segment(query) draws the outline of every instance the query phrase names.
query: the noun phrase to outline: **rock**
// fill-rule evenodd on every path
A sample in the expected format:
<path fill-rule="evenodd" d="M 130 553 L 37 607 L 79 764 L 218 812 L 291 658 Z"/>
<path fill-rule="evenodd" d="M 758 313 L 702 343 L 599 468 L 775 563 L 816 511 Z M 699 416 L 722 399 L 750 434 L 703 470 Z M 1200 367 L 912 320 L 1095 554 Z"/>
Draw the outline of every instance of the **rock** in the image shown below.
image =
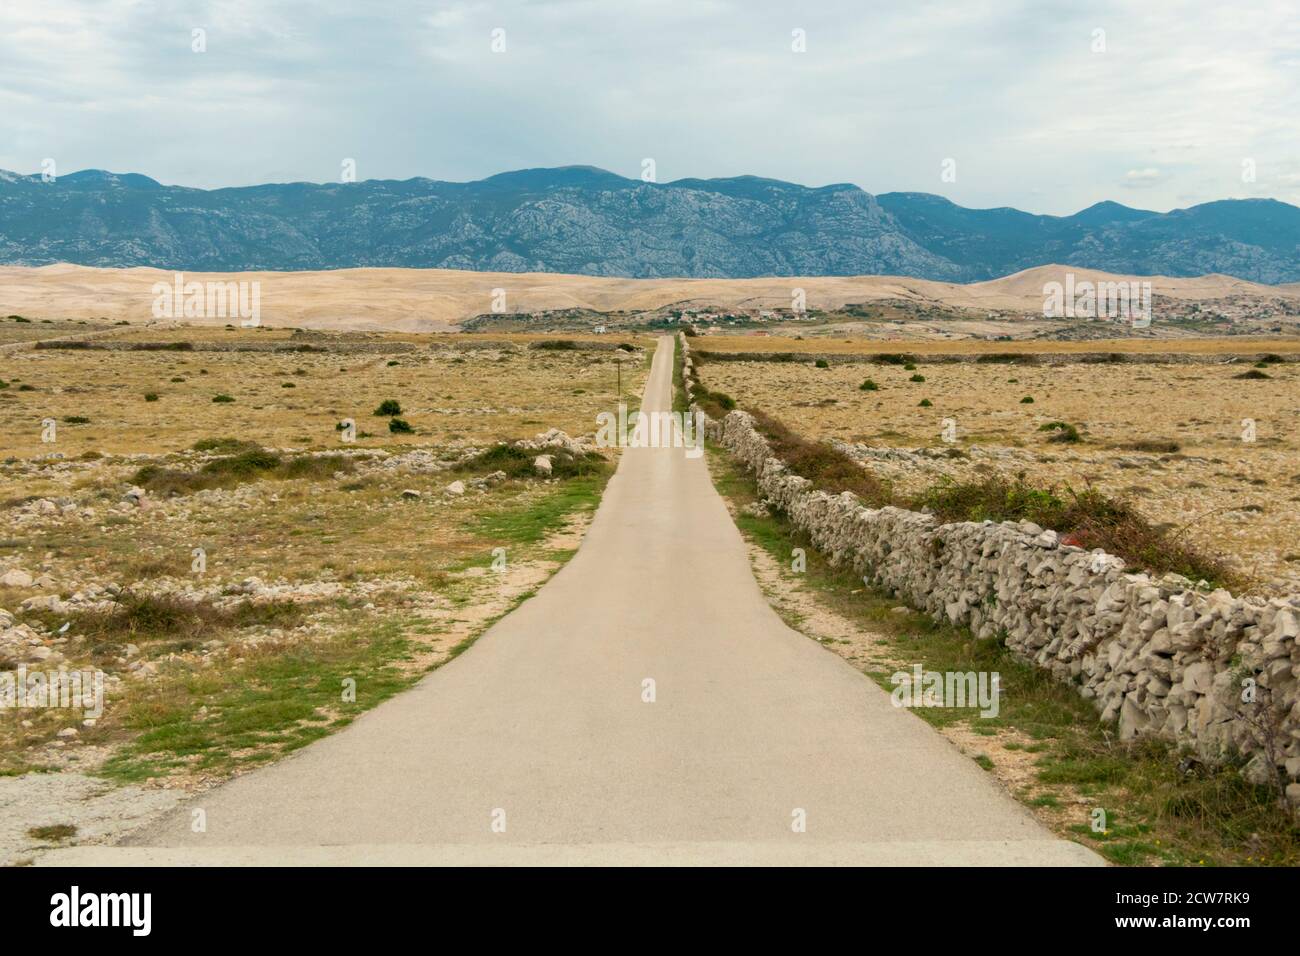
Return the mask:
<path fill-rule="evenodd" d="M 19 588 L 26 588 L 32 586 L 33 582 L 32 576 L 25 571 L 16 568 L 8 571 L 0 577 L 0 585 L 8 587 Z"/>
<path fill-rule="evenodd" d="M 124 495 L 122 500 L 126 503 L 138 506 L 147 496 L 145 490 L 137 486 L 130 486 Z"/>
<path fill-rule="evenodd" d="M 414 489 L 404 489 L 401 493 L 401 498 L 409 500 L 415 500 L 421 498 L 421 492 Z"/>
<path fill-rule="evenodd" d="M 65 610 L 63 603 L 57 594 L 53 595 L 33 597 L 25 599 L 20 605 L 20 609 L 24 611 L 43 610 L 58 614 Z"/>
<path fill-rule="evenodd" d="M 1183 683 L 1184 688 L 1198 694 L 1205 694 L 1209 692 L 1213 673 L 1211 665 L 1207 662 L 1201 661 L 1189 666 L 1184 670 Z"/>
<path fill-rule="evenodd" d="M 452 495 L 459 496 L 464 495 L 466 490 L 465 482 L 458 480 L 446 486 L 445 492 Z"/>
<path fill-rule="evenodd" d="M 552 462 L 552 456 L 548 455 L 540 455 L 535 458 L 533 465 L 534 469 L 541 477 L 551 477 L 553 469 Z"/>
<path fill-rule="evenodd" d="M 1151 719 L 1140 706 L 1134 701 L 1131 695 L 1124 699 L 1120 709 L 1119 722 L 1120 740 L 1125 741 L 1133 739 L 1150 725 Z"/>
<path fill-rule="evenodd" d="M 73 727 L 67 727 L 58 731 L 56 736 L 60 738 L 71 738 L 79 736 L 79 731 Z"/>
<path fill-rule="evenodd" d="M 33 583 L 35 587 L 47 590 L 52 589 L 56 587 L 56 583 L 52 576 L 48 574 L 41 574 Z"/>

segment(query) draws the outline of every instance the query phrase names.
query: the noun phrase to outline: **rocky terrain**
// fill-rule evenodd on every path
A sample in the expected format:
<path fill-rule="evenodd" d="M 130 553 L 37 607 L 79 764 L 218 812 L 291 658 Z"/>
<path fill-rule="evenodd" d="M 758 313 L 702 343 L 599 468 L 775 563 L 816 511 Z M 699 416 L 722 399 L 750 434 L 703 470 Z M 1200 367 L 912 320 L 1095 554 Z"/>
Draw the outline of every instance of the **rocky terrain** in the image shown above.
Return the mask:
<path fill-rule="evenodd" d="M 44 847 L 107 839 L 178 798 L 278 757 L 335 730 L 453 656 L 547 579 L 575 549 L 613 464 L 592 442 L 597 413 L 616 404 L 613 352 L 622 355 L 624 387 L 637 390 L 645 372 L 642 353 L 609 348 L 531 349 L 527 339 L 462 349 L 397 337 L 312 336 L 313 351 L 277 352 L 275 333 L 215 330 L 193 349 L 15 350 L 6 357 L 0 415 L 15 436 L 0 462 L 0 683 L 50 673 L 102 674 L 103 710 L 5 698 L 0 684 L 0 861 L 21 862 Z M 41 420 L 50 417 L 60 429 L 52 442 L 41 441 Z M 348 415 L 357 423 L 351 441 L 335 428 Z"/>
<path fill-rule="evenodd" d="M 1190 276 L 1219 273 L 1270 284 L 1300 281 L 1300 209 L 1282 202 L 1259 199 L 1214 202 L 1161 214 L 1103 202 L 1069 217 L 1035 215 L 1012 209 L 970 210 L 930 194 L 896 193 L 874 196 L 849 183 L 814 188 L 754 177 L 648 183 L 589 167 L 513 171 L 468 184 L 422 179 L 329 184 L 298 183 L 212 190 L 163 185 L 143 175 L 86 170 L 43 182 L 39 176 L 0 172 L 0 262 L 29 266 L 63 262 L 119 268 L 145 266 L 192 271 L 309 270 L 367 267 L 414 267 L 518 273 L 545 272 L 628 277 L 708 277 L 893 275 L 959 282 L 981 281 L 1050 263 L 1142 275 Z"/>

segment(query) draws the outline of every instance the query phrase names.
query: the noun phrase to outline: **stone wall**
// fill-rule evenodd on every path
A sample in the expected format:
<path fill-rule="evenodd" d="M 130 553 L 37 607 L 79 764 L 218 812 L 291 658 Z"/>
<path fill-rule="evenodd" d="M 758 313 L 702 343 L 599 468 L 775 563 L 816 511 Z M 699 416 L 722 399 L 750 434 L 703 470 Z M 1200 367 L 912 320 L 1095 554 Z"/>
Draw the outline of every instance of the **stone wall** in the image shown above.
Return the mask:
<path fill-rule="evenodd" d="M 1061 544 L 1057 534 L 1027 522 L 939 523 L 932 515 L 893 507 L 867 509 L 852 492 L 835 495 L 812 490 L 810 482 L 788 471 L 744 411 L 733 411 L 720 421 L 708 420 L 707 435 L 737 458 L 756 477 L 762 498 L 783 512 L 835 566 L 850 566 L 856 574 L 935 617 L 970 629 L 979 638 L 1003 638 L 1012 651 L 1073 685 L 1097 706 L 1104 721 L 1116 722 L 1121 740 L 1154 733 L 1187 744 L 1208 760 L 1235 751 L 1252 755 L 1247 771 L 1256 781 L 1268 779 L 1270 763 L 1283 768 L 1291 802 L 1300 802 L 1300 599 L 1237 598 L 1223 589 L 1205 593 L 1175 574 L 1158 578 L 1127 572 L 1122 558 Z M 685 336 L 679 337 L 688 389 L 698 381 Z M 1255 704 L 1242 700 L 1253 686 Z"/>

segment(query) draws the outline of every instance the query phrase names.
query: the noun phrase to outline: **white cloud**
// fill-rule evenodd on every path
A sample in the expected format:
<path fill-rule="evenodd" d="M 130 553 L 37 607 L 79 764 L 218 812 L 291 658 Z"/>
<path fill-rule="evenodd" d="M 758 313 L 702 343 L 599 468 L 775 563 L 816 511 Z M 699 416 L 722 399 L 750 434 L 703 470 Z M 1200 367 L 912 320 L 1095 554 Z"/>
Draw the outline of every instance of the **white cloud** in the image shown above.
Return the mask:
<path fill-rule="evenodd" d="M 49 155 L 65 170 L 95 166 L 199 186 L 336 177 L 341 157 L 356 156 L 362 177 L 469 179 L 524 166 L 592 163 L 635 177 L 642 157 L 655 157 L 661 180 L 752 173 L 816 185 L 849 180 L 870 191 L 931 190 L 964 204 L 1067 213 L 1140 185 L 1146 208 L 1295 188 L 1279 177 L 1300 161 L 1295 119 L 1300 112 L 1300 24 L 1290 0 L 1244 0 L 1229 7 L 1207 0 L 1101 1 L 1082 11 L 1069 0 L 930 0 L 904 5 L 878 0 L 828 0 L 815 6 L 765 0 L 629 0 L 614 5 L 593 0 L 358 4 L 340 0 L 4 0 L 0 14 L 0 167 L 32 172 Z M 208 31 L 208 53 L 190 53 L 190 31 L 200 25 Z M 1258 160 L 1259 180 L 1246 187 L 1239 177 L 1244 156 Z M 489 32 L 506 29 L 507 53 L 491 53 Z M 940 180 L 940 160 L 957 159 L 957 182 Z M 790 52 L 794 28 L 807 31 L 807 53 Z M 1092 30 L 1106 29 L 1106 53 L 1092 53 Z"/>

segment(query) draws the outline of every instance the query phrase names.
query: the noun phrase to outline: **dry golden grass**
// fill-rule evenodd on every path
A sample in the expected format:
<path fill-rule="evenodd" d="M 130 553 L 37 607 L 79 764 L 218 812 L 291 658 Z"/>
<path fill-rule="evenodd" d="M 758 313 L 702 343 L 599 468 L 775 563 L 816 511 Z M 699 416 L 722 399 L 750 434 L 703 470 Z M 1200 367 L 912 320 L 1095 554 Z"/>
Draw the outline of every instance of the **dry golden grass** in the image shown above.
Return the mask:
<path fill-rule="evenodd" d="M 742 406 L 766 410 L 804 436 L 864 443 L 871 447 L 942 448 L 943 420 L 955 421 L 958 450 L 979 446 L 992 452 L 964 457 L 875 462 L 872 468 L 910 492 L 945 476 L 972 477 L 989 468 L 1011 477 L 1022 471 L 1035 483 L 1094 487 L 1132 500 L 1151 520 L 1182 529 L 1202 550 L 1226 552 L 1262 589 L 1300 590 L 1300 445 L 1295 426 L 1300 419 L 1300 364 L 1271 365 L 1267 380 L 1241 381 L 1242 364 L 1061 364 L 1049 366 L 966 363 L 927 364 L 922 360 L 914 371 L 890 364 L 836 364 L 821 370 L 809 362 L 705 362 L 700 369 L 705 386 L 738 397 Z M 1059 420 L 1079 427 L 1084 440 L 1076 445 L 1052 443 L 1042 426 Z M 1243 418 L 1256 422 L 1256 442 L 1242 441 Z M 879 385 L 876 391 L 859 390 L 867 377 Z"/>
<path fill-rule="evenodd" d="M 876 341 L 823 337 L 801 339 L 769 336 L 739 335 L 709 335 L 692 340 L 692 348 L 699 351 L 728 353 L 870 355 L 910 353 L 915 355 L 1064 354 L 1112 353 L 1133 354 L 1169 353 L 1195 355 L 1274 353 L 1286 355 L 1300 355 L 1300 339 L 1268 336 L 1236 336 L 1225 338 L 1144 339 L 1136 338 L 1099 339 L 1086 341 L 1039 340 L 1006 342 L 973 340 L 916 340 Z"/>
<path fill-rule="evenodd" d="M 509 347 L 431 348 L 427 335 L 312 338 L 326 352 L 26 350 L 6 354 L 0 401 L 0 428 L 9 437 L 0 466 L 0 571 L 18 567 L 41 579 L 27 587 L 0 587 L 0 606 L 39 631 L 41 643 L 73 667 L 96 667 L 119 679 L 103 718 L 90 726 L 70 709 L 0 713 L 0 771 L 107 768 L 118 779 L 144 779 L 162 772 L 192 783 L 275 755 L 324 731 L 322 721 L 353 715 L 301 702 L 303 690 L 344 673 L 383 673 L 387 694 L 446 659 L 545 579 L 579 540 L 575 532 L 598 499 L 603 474 L 546 482 L 531 477 L 485 482 L 481 471 L 423 470 L 431 459 L 449 461 L 502 440 L 528 438 L 554 427 L 576 436 L 594 432 L 597 413 L 615 407 L 616 357 L 623 357 L 623 398 L 639 395 L 649 368 L 646 354 L 596 350 L 529 350 L 536 337 L 509 336 Z M 329 451 L 326 467 L 265 469 L 222 487 L 171 496 L 151 493 L 140 507 L 122 499 L 143 466 L 190 474 L 230 451 L 194 452 L 194 443 L 221 437 L 277 450 L 287 466 L 311 451 Z M 61 609 L 21 611 L 27 597 L 108 601 L 111 588 L 203 609 L 205 602 L 236 602 L 237 610 L 212 616 L 219 626 L 101 633 L 104 614 L 77 600 Z M 132 741 L 162 720 L 183 730 L 203 703 L 265 722 L 264 735 L 252 742 L 216 735 L 200 764 L 178 744 L 161 747 L 172 755 L 160 764 Z M 286 343 L 288 332 L 213 329 L 184 337 L 210 346 Z M 416 433 L 394 435 L 373 411 L 385 399 L 396 399 Z M 277 675 L 265 689 L 284 705 L 273 709 L 245 684 L 263 674 Z M 334 424 L 346 416 L 357 422 L 357 442 L 341 443 Z M 153 331 L 126 334 L 127 341 L 175 341 L 183 335 Z M 428 451 L 411 463 L 389 468 L 384 455 Z M 40 421 L 58 420 L 57 442 L 40 442 Z M 495 549 L 504 549 L 505 570 L 489 571 Z M 445 490 L 456 479 L 468 485 L 462 496 Z M 251 590 L 239 583 L 255 576 L 268 586 Z M 204 550 L 206 568 L 193 566 L 195 548 Z M 277 612 L 285 601 L 301 605 L 292 615 Z M 70 727 L 80 732 L 73 740 L 55 737 Z M 351 467 L 336 467 L 335 455 L 348 455 Z M 212 403 L 216 394 L 232 395 L 233 403 Z"/>
<path fill-rule="evenodd" d="M 369 336 L 327 340 L 330 352 L 28 350 L 6 354 L 2 376 L 10 386 L 0 390 L 0 428 L 6 436 L 6 454 L 27 457 L 57 452 L 70 459 L 92 451 L 105 454 L 155 454 L 183 450 L 202 438 L 235 437 L 268 447 L 331 448 L 340 444 L 335 427 L 345 417 L 355 420 L 359 438 L 353 447 L 404 447 L 455 442 L 474 443 L 528 437 L 553 426 L 575 435 L 594 431 L 596 414 L 616 405 L 617 361 L 621 359 L 624 397 L 636 394 L 633 384 L 643 372 L 644 353 L 528 349 L 540 336 L 493 336 L 493 342 L 509 342 L 509 348 L 430 348 L 449 337 L 408 335 Z M 133 331 L 114 340 L 156 342 L 190 341 L 210 345 L 287 345 L 288 331 L 191 329 Z M 390 435 L 387 418 L 372 414 L 385 399 L 397 399 L 415 434 Z M 42 443 L 42 421 L 51 417 L 58 423 L 55 444 Z M 90 419 L 85 425 L 65 422 L 69 417 Z M 214 403 L 218 395 L 230 395 L 234 402 Z M 384 351 L 347 351 L 360 345 Z M 605 345 L 628 339 L 604 336 Z M 456 335 L 457 345 L 476 338 Z M 632 340 L 645 347 L 650 339 Z"/>

